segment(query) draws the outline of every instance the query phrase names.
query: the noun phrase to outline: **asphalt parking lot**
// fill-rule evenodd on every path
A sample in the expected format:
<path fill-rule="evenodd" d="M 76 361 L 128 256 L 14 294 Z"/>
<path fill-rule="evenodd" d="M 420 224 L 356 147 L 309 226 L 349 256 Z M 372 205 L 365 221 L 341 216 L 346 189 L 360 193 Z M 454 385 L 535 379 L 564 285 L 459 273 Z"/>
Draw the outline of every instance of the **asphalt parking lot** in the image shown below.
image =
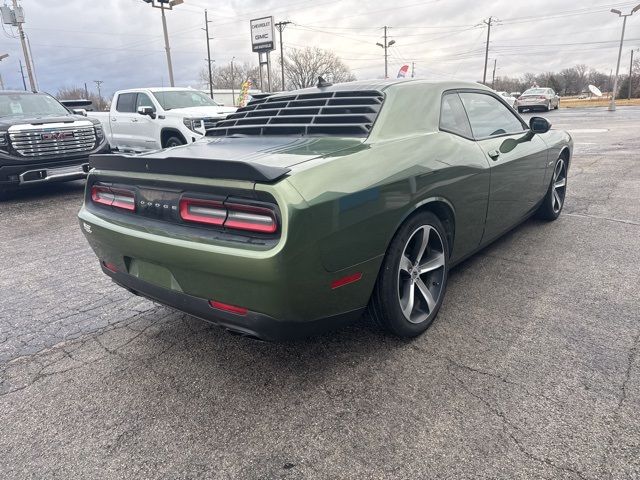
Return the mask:
<path fill-rule="evenodd" d="M 75 216 L 81 202 L 82 184 L 78 182 L 26 191 L 0 204 L 0 473 L 3 479 L 52 478 L 280 479 L 327 478 L 640 479 L 640 108 L 620 108 L 614 114 L 603 109 L 553 111 L 545 115 L 556 127 L 569 130 L 575 142 L 565 210 L 554 224 L 530 220 L 452 271 L 445 303 L 434 325 L 420 338 L 405 342 L 386 336 L 365 319 L 341 331 L 294 343 L 270 344 L 232 336 L 201 321 L 133 296 L 109 282 L 82 236 Z"/>

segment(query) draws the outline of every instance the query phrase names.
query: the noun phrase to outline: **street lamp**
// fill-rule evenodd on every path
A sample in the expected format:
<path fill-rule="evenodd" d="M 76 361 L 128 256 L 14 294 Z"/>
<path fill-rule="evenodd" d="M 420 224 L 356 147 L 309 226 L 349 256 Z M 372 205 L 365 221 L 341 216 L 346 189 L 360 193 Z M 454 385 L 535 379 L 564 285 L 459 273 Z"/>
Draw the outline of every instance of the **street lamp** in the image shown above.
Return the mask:
<path fill-rule="evenodd" d="M 639 10 L 640 10 L 640 4 L 632 9 L 630 13 L 624 15 L 619 9 L 611 9 L 611 12 L 623 18 L 623 24 L 620 44 L 615 77 L 614 82 L 610 105 L 609 106 L 609 111 L 616 111 L 616 106 L 615 101 L 617 89 L 617 85 L 620 65 L 623 45 L 626 25 L 627 17 L 629 17 Z"/>
<path fill-rule="evenodd" d="M 387 34 L 388 28 L 392 28 L 390 27 L 385 26 L 383 27 L 384 31 L 384 43 L 381 43 L 377 42 L 376 45 L 384 49 L 385 67 L 385 79 L 388 78 L 388 48 L 396 43 L 396 41 L 394 40 L 387 41 Z"/>
<path fill-rule="evenodd" d="M 172 10 L 174 6 L 182 4 L 184 0 L 143 0 L 146 4 L 151 4 L 152 7 L 161 9 L 161 14 L 164 36 L 167 61 L 169 73 L 170 85 L 175 87 L 172 65 L 169 43 L 165 13 L 165 9 Z"/>

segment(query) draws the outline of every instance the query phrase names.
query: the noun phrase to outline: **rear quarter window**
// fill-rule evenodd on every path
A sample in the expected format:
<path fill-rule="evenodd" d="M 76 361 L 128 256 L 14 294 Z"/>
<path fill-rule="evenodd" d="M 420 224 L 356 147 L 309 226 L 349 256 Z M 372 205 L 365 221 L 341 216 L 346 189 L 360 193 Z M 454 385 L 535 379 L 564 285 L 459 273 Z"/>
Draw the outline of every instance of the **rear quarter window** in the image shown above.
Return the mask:
<path fill-rule="evenodd" d="M 123 113 L 134 113 L 135 111 L 136 93 L 123 93 L 118 95 L 116 107 L 116 111 Z"/>

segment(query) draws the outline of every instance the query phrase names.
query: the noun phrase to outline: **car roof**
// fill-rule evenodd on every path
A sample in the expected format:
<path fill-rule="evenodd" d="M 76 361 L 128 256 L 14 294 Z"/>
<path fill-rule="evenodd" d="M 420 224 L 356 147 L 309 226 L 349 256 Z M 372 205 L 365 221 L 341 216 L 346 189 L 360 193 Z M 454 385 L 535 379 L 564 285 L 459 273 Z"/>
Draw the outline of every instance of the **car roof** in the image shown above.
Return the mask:
<path fill-rule="evenodd" d="M 2 90 L 1 92 L 0 90 L 0 95 L 6 95 L 25 94 L 30 95 L 44 93 L 42 92 L 35 92 L 23 90 Z"/>
<path fill-rule="evenodd" d="M 348 91 L 373 90 L 382 91 L 400 86 L 405 86 L 409 84 L 417 86 L 419 85 L 440 90 L 459 89 L 464 89 L 468 88 L 492 91 L 491 89 L 481 84 L 473 82 L 457 81 L 435 81 L 413 78 L 409 79 L 386 79 L 364 80 L 332 84 L 326 87 L 319 87 L 315 86 L 307 88 L 289 91 L 278 92 L 273 94 L 273 97 L 324 92 L 339 91 Z"/>
<path fill-rule="evenodd" d="M 200 91 L 191 87 L 141 87 L 139 88 L 135 88 L 119 90 L 118 93 L 133 93 L 143 91 L 158 92 L 181 91 L 189 90 L 190 91 Z"/>

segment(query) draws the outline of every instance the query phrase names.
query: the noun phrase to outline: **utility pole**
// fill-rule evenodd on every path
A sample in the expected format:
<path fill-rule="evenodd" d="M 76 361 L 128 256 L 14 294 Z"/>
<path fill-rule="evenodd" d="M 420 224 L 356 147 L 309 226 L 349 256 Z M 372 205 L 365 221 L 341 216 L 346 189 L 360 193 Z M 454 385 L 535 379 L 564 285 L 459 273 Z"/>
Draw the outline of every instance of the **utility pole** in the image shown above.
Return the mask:
<path fill-rule="evenodd" d="M 184 0 L 142 0 L 146 3 L 151 4 L 153 8 L 158 8 L 161 10 L 161 14 L 163 29 L 167 62 L 169 74 L 170 86 L 175 87 L 173 72 L 167 26 L 165 14 L 165 10 L 172 10 L 174 6 L 182 4 Z"/>
<path fill-rule="evenodd" d="M 631 98 L 632 93 L 633 73 L 633 67 L 634 51 L 632 48 L 631 52 L 631 56 L 629 74 L 629 79 L 628 96 L 628 100 L 632 99 Z M 640 49 L 637 50 L 640 51 Z"/>
<path fill-rule="evenodd" d="M 85 82 L 84 81 L 85 98 L 85 99 L 89 99 L 89 94 L 87 86 L 87 83 Z"/>
<path fill-rule="evenodd" d="M 281 62 L 281 73 L 282 91 L 286 90 L 285 89 L 285 82 L 284 63 L 283 46 L 282 33 L 285 27 L 292 22 L 288 21 L 281 22 L 275 23 L 276 28 L 278 29 L 279 35 Z"/>
<path fill-rule="evenodd" d="M 94 84 L 95 82 L 97 87 L 98 93 L 99 104 L 98 108 L 102 109 L 102 103 L 101 88 L 101 84 L 105 82 L 104 81 L 98 80 L 94 80 Z"/>
<path fill-rule="evenodd" d="M 495 81 L 495 75 L 496 71 L 497 59 L 494 59 L 493 73 L 492 76 L 492 87 L 490 88 L 494 89 Z"/>
<path fill-rule="evenodd" d="M 385 79 L 389 78 L 388 77 L 388 48 L 396 43 L 395 40 L 388 41 L 388 31 L 391 27 L 385 26 L 383 27 L 384 33 L 384 44 L 377 42 L 376 45 L 383 48 L 384 50 L 385 75 Z"/>
<path fill-rule="evenodd" d="M 23 85 L 25 92 L 27 89 L 26 82 L 23 69 L 22 60 L 19 60 L 20 70 L 23 83 Z"/>
<path fill-rule="evenodd" d="M 31 66 L 31 61 L 27 45 L 23 28 L 24 20 L 24 12 L 22 8 L 18 6 L 17 0 L 12 0 L 13 8 L 11 15 L 12 15 L 12 19 L 11 26 L 17 27 L 22 46 L 26 66 L 30 84 L 32 91 L 36 91 L 36 86 Z M 25 91 L 26 89 L 26 83 L 25 85 Z"/>
<path fill-rule="evenodd" d="M 491 27 L 494 21 L 494 18 L 490 16 L 488 20 L 482 22 L 488 26 L 487 33 L 486 46 L 485 55 L 484 70 L 483 77 L 483 84 L 487 85 L 486 84 L 486 80 L 488 61 L 489 46 L 490 38 Z"/>
<path fill-rule="evenodd" d="M 235 106 L 235 92 L 234 85 L 235 81 L 234 68 L 234 63 L 235 57 L 236 56 L 232 57 L 230 68 L 231 68 L 231 80 L 232 100 L 232 105 Z"/>
<path fill-rule="evenodd" d="M 25 34 L 28 49 L 32 66 L 34 81 L 37 90 L 38 88 L 39 90 L 39 83 L 37 78 L 37 74 L 35 65 L 34 58 L 31 47 L 30 42 L 29 36 Z"/>
<path fill-rule="evenodd" d="M 209 36 L 209 28 L 208 13 L 205 8 L 205 28 L 207 48 L 208 75 L 209 79 L 209 86 L 210 96 L 213 100 L 213 91 L 212 74 L 211 61 L 210 42 L 211 38 Z"/>
<path fill-rule="evenodd" d="M 9 54 L 0 54 L 0 62 L 6 58 L 9 57 Z M 0 76 L 0 90 L 4 90 L 4 85 L 1 74 Z"/>
<path fill-rule="evenodd" d="M 625 32 L 627 18 L 633 15 L 636 11 L 640 10 L 640 4 L 635 7 L 632 10 L 629 14 L 624 14 L 619 10 L 615 9 L 611 9 L 611 12 L 618 15 L 619 17 L 623 17 L 623 24 L 620 44 L 619 48 L 619 52 L 617 61 L 616 74 L 614 80 L 613 90 L 609 107 L 609 111 L 615 111 L 616 107 L 615 100 L 617 92 L 617 85 L 621 58 Z"/>
<path fill-rule="evenodd" d="M 412 64 L 411 77 L 414 78 L 415 64 L 415 62 L 412 62 Z"/>

